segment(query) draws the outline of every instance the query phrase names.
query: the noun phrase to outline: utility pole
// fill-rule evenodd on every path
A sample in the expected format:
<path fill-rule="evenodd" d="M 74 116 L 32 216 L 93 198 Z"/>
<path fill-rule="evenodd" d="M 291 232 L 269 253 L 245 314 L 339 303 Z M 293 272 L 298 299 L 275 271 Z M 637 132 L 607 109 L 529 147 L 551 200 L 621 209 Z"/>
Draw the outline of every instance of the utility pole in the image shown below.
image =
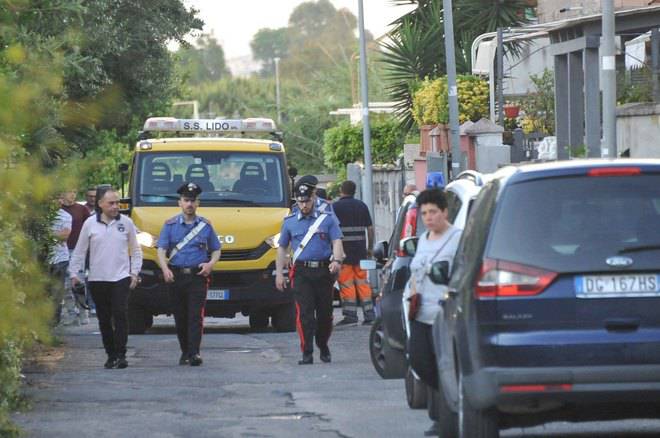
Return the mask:
<path fill-rule="evenodd" d="M 601 144 L 601 157 L 617 158 L 616 133 L 616 97 L 615 42 L 615 28 L 614 5 L 613 0 L 602 0 L 602 34 L 603 44 L 601 48 L 601 70 L 602 68 L 601 76 L 603 81 L 602 100 L 603 124 L 603 140 Z"/>
<path fill-rule="evenodd" d="M 455 47 L 454 38 L 453 19 L 452 0 L 443 0 L 443 13 L 445 44 L 446 63 L 448 94 L 450 139 L 452 158 L 452 164 L 451 175 L 452 179 L 462 171 L 463 163 L 464 162 L 460 148 L 459 125 L 458 96 L 456 78 Z M 449 180 L 449 175 L 446 175 L 446 180 Z"/>
<path fill-rule="evenodd" d="M 500 126 L 504 127 L 504 94 L 503 86 L 504 72 L 503 61 L 504 57 L 503 36 L 503 30 L 501 27 L 497 29 L 497 38 L 496 61 L 496 68 L 497 72 L 496 77 L 496 88 L 498 112 L 498 122 Z"/>
<path fill-rule="evenodd" d="M 364 185 L 362 193 L 363 197 L 363 201 L 367 206 L 371 215 L 375 222 L 373 203 L 373 179 L 372 172 L 371 139 L 369 117 L 368 87 L 367 72 L 367 58 L 365 36 L 363 0 L 358 0 L 359 19 L 358 17 L 359 29 L 360 51 L 360 75 L 362 102 L 363 138 L 364 148 L 364 162 L 365 168 L 364 181 Z"/>
<path fill-rule="evenodd" d="M 280 58 L 275 56 L 274 60 L 275 66 L 275 71 L 276 93 L 276 105 L 277 119 L 278 125 L 281 124 L 281 117 L 280 96 L 280 92 L 279 69 L 279 64 Z"/>

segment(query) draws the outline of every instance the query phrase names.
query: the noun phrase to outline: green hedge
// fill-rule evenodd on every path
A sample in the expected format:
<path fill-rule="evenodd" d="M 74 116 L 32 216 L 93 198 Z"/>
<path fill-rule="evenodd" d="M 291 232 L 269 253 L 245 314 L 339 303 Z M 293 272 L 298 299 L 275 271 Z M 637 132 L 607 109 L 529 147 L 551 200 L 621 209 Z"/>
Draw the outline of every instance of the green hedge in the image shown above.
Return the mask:
<path fill-rule="evenodd" d="M 342 170 L 348 163 L 363 162 L 364 153 L 362 124 L 352 125 L 348 122 L 342 122 L 337 126 L 326 130 L 324 134 L 324 153 L 326 165 L 335 170 Z M 381 120 L 376 119 L 371 125 L 371 141 L 372 163 L 377 164 L 385 164 L 394 163 L 403 150 L 405 135 L 396 120 L 388 118 Z"/>

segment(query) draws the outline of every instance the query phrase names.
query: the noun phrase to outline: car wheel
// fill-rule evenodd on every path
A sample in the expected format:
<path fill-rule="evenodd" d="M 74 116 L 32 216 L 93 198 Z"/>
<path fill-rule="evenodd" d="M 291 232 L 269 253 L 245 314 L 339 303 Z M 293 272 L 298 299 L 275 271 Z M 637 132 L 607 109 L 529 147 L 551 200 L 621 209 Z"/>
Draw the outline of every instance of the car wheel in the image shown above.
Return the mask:
<path fill-rule="evenodd" d="M 463 377 L 462 372 L 459 373 L 458 390 L 458 438 L 499 438 L 498 416 L 497 412 L 494 408 L 483 410 L 476 409 L 470 406 L 469 401 L 467 400 L 465 387 L 463 383 Z"/>
<path fill-rule="evenodd" d="M 147 319 L 145 310 L 141 306 L 129 304 L 128 313 L 128 334 L 145 334 L 147 327 Z"/>
<path fill-rule="evenodd" d="M 269 315 L 265 310 L 261 309 L 251 309 L 249 316 L 249 323 L 251 330 L 256 331 L 264 331 L 268 327 L 269 321 Z"/>
<path fill-rule="evenodd" d="M 384 379 L 396 379 L 405 377 L 407 366 L 406 360 L 404 354 L 392 348 L 387 340 L 387 336 L 384 330 L 383 322 L 381 318 L 376 318 L 371 327 L 369 341 L 369 348 L 371 360 L 374 367 L 378 374 Z"/>
<path fill-rule="evenodd" d="M 432 400 L 429 404 L 429 411 L 433 410 L 433 413 L 429 412 L 429 417 L 438 422 L 438 436 L 441 438 L 455 438 L 458 434 L 457 414 L 452 411 L 448 403 L 447 403 L 441 381 L 439 381 L 439 389 L 433 391 Z"/>
<path fill-rule="evenodd" d="M 427 385 L 422 381 L 416 378 L 410 366 L 405 376 L 405 383 L 406 397 L 408 405 L 411 409 L 425 409 L 427 406 Z"/>
<path fill-rule="evenodd" d="M 277 332 L 292 332 L 296 330 L 296 313 L 295 306 L 292 302 L 288 304 L 280 305 L 275 310 L 272 317 L 272 322 L 274 327 Z"/>

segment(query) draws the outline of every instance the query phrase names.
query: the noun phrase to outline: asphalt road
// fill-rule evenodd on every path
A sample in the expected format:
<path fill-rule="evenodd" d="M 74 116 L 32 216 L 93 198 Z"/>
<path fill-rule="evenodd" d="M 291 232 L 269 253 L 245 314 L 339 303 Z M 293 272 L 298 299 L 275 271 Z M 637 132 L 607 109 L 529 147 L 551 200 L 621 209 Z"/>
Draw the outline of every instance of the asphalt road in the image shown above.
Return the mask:
<path fill-rule="evenodd" d="M 26 393 L 32 404 L 31 410 L 14 414 L 13 419 L 29 436 L 40 437 L 398 437 L 421 437 L 430 423 L 424 410 L 409 410 L 406 404 L 402 380 L 382 380 L 372 368 L 367 347 L 369 328 L 361 326 L 336 329 L 331 340 L 332 364 L 321 363 L 316 352 L 314 366 L 297 366 L 300 355 L 297 336 L 293 333 L 249 333 L 246 319 L 207 319 L 202 349 L 204 364 L 200 367 L 178 366 L 179 353 L 172 318 L 160 317 L 149 334 L 129 337 L 129 368 L 122 370 L 105 370 L 102 366 L 105 358 L 96 324 L 61 329 L 65 345 L 64 353 L 53 367 L 29 367 L 26 371 Z M 561 437 L 565 438 L 608 437 L 660 437 L 660 421 L 630 420 L 617 422 L 576 424 L 556 423 L 534 428 L 502 431 L 504 437 Z"/>

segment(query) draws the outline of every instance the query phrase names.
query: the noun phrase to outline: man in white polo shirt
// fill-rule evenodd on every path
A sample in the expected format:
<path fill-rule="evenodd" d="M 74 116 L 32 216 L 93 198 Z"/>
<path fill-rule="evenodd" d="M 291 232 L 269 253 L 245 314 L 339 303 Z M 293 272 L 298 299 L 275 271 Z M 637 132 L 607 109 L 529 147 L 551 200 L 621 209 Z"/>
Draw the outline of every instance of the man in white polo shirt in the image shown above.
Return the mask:
<path fill-rule="evenodd" d="M 73 286 L 83 281 L 77 277 L 84 264 L 86 252 L 89 248 L 89 287 L 97 309 L 97 316 L 104 346 L 108 358 L 104 365 L 108 369 L 117 367 L 122 369 L 128 366 L 126 358 L 126 347 L 128 331 L 127 320 L 129 290 L 136 287 L 142 263 L 142 251 L 137 241 L 135 225 L 130 218 L 119 214 L 119 196 L 115 190 L 106 186 L 97 188 L 98 208 L 96 214 L 89 217 L 84 223 L 70 262 L 69 271 Z"/>

